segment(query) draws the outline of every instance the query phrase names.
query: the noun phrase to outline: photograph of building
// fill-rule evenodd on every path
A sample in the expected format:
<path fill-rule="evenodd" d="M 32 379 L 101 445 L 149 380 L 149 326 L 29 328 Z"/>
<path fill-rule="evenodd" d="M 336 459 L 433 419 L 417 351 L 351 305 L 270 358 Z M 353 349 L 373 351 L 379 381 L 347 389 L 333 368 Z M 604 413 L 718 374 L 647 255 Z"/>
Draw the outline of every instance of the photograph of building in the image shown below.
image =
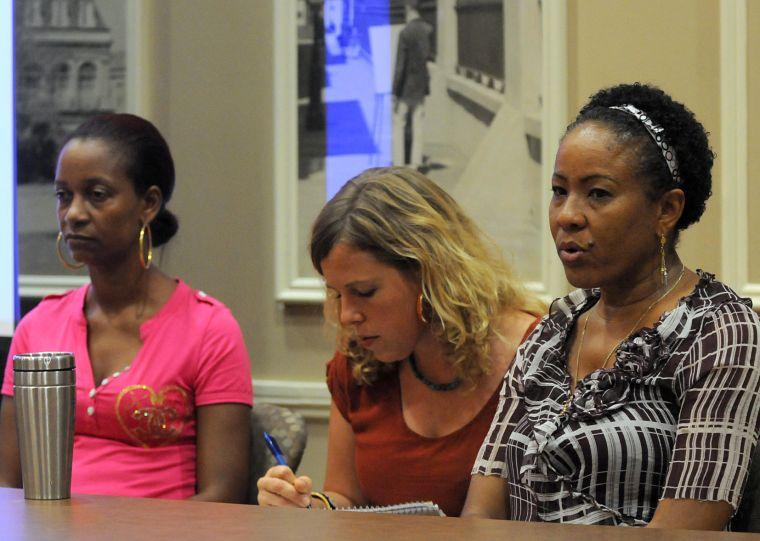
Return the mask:
<path fill-rule="evenodd" d="M 91 115 L 124 110 L 126 98 L 126 50 L 125 41 L 126 5 L 118 0 L 16 0 L 15 20 L 16 42 L 16 106 L 19 257 L 20 274 L 63 274 L 55 255 L 55 240 L 58 229 L 55 216 L 55 201 L 52 186 L 57 154 L 61 143 L 69 132 Z"/>
<path fill-rule="evenodd" d="M 324 202 L 348 179 L 370 166 L 406 165 L 420 169 L 456 197 L 472 215 L 486 217 L 479 222 L 523 276 L 537 275 L 540 267 L 540 252 L 541 86 L 541 1 L 456 0 L 300 0 L 298 21 L 299 141 L 299 239 L 307 238 L 309 225 Z M 313 273 L 305 250 L 298 266 L 304 276 Z"/>

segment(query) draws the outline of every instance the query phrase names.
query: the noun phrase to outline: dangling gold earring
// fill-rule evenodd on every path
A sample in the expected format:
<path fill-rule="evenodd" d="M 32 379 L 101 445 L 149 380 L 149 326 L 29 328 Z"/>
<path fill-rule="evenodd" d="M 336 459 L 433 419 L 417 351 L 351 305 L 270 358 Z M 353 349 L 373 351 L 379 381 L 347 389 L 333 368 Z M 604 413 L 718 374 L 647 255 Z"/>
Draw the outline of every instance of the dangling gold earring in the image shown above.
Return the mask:
<path fill-rule="evenodd" d="M 665 234 L 660 234 L 659 239 L 660 261 L 660 267 L 659 271 L 661 276 L 661 282 L 663 286 L 667 288 L 668 284 L 668 273 L 666 265 L 666 257 L 665 248 L 667 241 Z"/>
<path fill-rule="evenodd" d="M 428 320 L 424 317 L 423 306 L 423 294 L 421 293 L 418 298 L 417 300 L 416 309 L 418 318 L 422 323 L 427 324 Z"/>
<path fill-rule="evenodd" d="M 139 235 L 139 257 L 141 265 L 145 270 L 150 268 L 152 261 L 152 253 L 153 247 L 151 230 L 148 224 L 144 224 L 141 229 Z M 145 249 L 145 238 L 147 235 L 147 256 Z"/>
<path fill-rule="evenodd" d="M 76 270 L 81 269 L 84 265 L 84 263 L 71 263 L 66 260 L 61 245 L 63 238 L 62 232 L 59 231 L 56 242 L 56 250 L 57 256 L 62 265 L 67 269 L 72 270 Z"/>

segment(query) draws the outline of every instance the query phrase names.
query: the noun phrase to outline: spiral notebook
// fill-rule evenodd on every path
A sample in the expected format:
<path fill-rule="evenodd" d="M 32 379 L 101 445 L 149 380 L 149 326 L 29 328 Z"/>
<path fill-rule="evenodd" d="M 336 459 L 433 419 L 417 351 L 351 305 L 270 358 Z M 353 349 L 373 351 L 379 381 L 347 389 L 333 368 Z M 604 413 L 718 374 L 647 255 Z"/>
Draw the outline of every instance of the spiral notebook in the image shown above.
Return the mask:
<path fill-rule="evenodd" d="M 376 513 L 385 513 L 405 515 L 443 516 L 447 515 L 440 509 L 438 505 L 430 501 L 418 501 L 384 506 L 370 506 L 341 508 L 337 509 L 338 511 L 353 512 Z"/>

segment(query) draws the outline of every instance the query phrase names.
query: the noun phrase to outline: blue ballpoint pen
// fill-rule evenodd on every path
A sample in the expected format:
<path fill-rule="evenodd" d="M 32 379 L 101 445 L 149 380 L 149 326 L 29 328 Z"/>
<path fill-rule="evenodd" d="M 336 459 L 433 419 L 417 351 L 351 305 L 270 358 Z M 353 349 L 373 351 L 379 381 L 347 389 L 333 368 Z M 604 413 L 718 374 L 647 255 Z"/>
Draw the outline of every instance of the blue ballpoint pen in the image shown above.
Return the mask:
<path fill-rule="evenodd" d="M 288 466 L 285 458 L 275 438 L 265 431 L 264 430 L 263 435 L 268 448 L 276 460 L 279 465 Z M 306 507 L 311 509 L 311 503 Z"/>
<path fill-rule="evenodd" d="M 268 448 L 276 460 L 279 465 L 288 466 L 287 462 L 275 438 L 266 432 L 264 432 L 263 435 Z"/>

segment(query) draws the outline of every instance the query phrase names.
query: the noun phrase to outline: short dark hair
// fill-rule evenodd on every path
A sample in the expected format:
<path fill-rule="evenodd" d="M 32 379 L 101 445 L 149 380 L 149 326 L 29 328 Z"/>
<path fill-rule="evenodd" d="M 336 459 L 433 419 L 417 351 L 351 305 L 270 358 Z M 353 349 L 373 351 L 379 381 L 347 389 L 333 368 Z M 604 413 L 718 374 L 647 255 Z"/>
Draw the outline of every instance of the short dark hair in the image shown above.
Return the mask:
<path fill-rule="evenodd" d="M 691 111 L 681 103 L 674 100 L 662 90 L 654 86 L 640 83 L 618 85 L 603 89 L 594 94 L 580 111 L 574 121 L 567 127 L 566 134 L 579 125 L 589 122 L 596 122 L 610 129 L 622 142 L 634 146 L 638 160 L 638 174 L 648 182 L 648 194 L 653 199 L 678 186 L 685 192 L 684 212 L 676 225 L 676 230 L 682 230 L 699 221 L 704 212 L 707 200 L 711 194 L 712 175 L 711 171 L 715 156 L 709 145 L 707 132 Z M 641 110 L 664 129 L 665 137 L 675 152 L 682 184 L 676 185 L 659 148 L 639 120 L 627 113 L 609 107 L 630 104 Z"/>
<path fill-rule="evenodd" d="M 63 146 L 74 139 L 97 139 L 108 143 L 114 151 L 120 153 L 124 164 L 126 175 L 132 182 L 136 193 L 141 196 L 152 186 L 157 186 L 162 194 L 162 206 L 150 226 L 154 246 L 163 245 L 176 234 L 178 227 L 177 217 L 166 208 L 167 203 L 171 198 L 175 184 L 175 172 L 174 163 L 167 142 L 154 125 L 147 120 L 133 114 L 102 114 L 91 117 L 67 136 Z"/>

